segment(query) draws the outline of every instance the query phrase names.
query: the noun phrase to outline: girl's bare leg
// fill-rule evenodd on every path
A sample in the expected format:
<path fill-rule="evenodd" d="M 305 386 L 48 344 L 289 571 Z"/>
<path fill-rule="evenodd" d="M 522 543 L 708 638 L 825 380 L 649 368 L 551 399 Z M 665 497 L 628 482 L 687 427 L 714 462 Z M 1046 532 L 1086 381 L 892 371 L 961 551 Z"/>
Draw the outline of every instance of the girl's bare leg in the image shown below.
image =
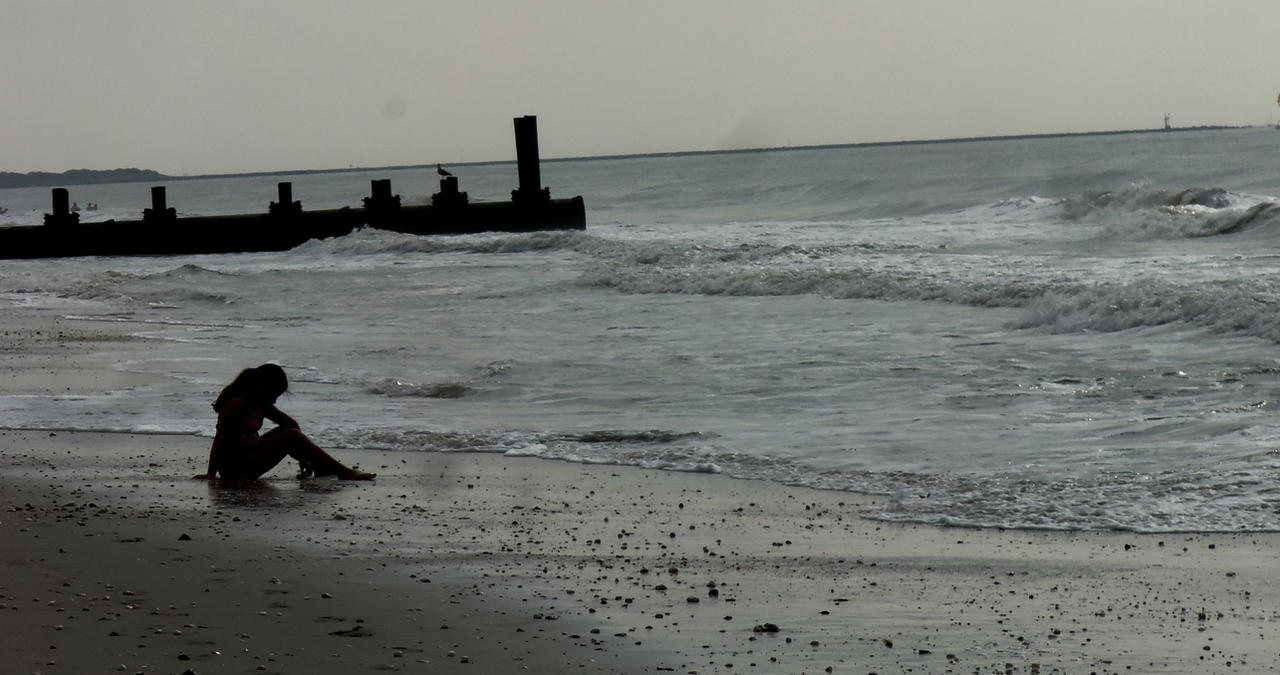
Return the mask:
<path fill-rule="evenodd" d="M 307 478 L 312 477 L 315 473 L 309 461 L 302 460 L 298 460 L 299 468 L 297 475 L 298 478 Z M 278 435 L 288 430 L 288 429 L 280 427 L 276 427 L 262 434 L 259 440 L 264 440 Z M 279 459 L 284 459 L 281 457 L 275 461 L 278 463 Z M 277 449 L 275 452 L 279 452 Z"/>
<path fill-rule="evenodd" d="M 258 444 L 263 450 L 281 452 L 292 457 L 305 467 L 310 467 L 317 476 L 333 475 L 346 480 L 366 480 L 374 478 L 375 474 L 354 470 L 342 464 L 313 442 L 298 429 L 290 429 L 264 435 Z"/>

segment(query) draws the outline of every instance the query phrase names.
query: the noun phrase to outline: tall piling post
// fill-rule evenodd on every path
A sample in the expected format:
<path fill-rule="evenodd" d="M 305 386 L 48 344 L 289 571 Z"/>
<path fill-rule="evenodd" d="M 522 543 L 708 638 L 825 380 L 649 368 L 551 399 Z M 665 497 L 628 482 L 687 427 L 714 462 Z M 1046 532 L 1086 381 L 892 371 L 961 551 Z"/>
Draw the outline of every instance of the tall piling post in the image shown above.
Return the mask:
<path fill-rule="evenodd" d="M 75 225 L 79 223 L 79 213 L 70 212 L 68 190 L 64 188 L 53 188 L 51 196 L 52 202 L 51 206 L 53 212 L 44 214 L 44 224 L 51 226 L 60 226 Z"/>
<path fill-rule="evenodd" d="M 549 190 L 540 185 L 540 163 L 538 143 L 537 116 L 527 115 L 526 116 L 514 118 L 514 126 L 516 146 L 519 187 L 512 192 L 512 202 L 537 203 L 551 200 Z"/>

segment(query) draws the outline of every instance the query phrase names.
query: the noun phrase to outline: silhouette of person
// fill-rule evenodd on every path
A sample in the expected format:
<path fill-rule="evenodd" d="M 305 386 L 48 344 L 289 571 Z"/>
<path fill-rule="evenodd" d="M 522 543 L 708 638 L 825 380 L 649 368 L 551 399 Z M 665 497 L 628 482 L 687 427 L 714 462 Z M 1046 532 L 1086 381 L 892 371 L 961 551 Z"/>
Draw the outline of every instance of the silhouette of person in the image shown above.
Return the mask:
<path fill-rule="evenodd" d="M 80 211 L 80 207 L 79 207 L 77 202 L 73 202 L 71 209 L 72 212 L 78 212 Z"/>
<path fill-rule="evenodd" d="M 269 472 L 287 456 L 295 458 L 301 466 L 299 477 L 333 475 L 346 480 L 370 480 L 376 475 L 346 467 L 319 447 L 300 431 L 298 423 L 275 406 L 276 401 L 288 388 L 286 373 L 279 365 L 265 364 L 244 370 L 223 389 L 212 405 L 218 416 L 217 427 L 211 447 L 207 472 L 194 478 L 207 480 L 219 477 L 231 479 L 256 479 Z M 258 435 L 265 418 L 278 426 L 263 434 Z"/>

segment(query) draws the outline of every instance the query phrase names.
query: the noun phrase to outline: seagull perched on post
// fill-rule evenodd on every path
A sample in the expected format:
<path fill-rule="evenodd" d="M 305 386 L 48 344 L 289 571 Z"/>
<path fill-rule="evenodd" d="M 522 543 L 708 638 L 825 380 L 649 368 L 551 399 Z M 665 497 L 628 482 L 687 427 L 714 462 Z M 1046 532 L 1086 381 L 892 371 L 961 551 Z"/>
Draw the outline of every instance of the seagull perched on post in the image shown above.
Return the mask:
<path fill-rule="evenodd" d="M 437 164 L 437 173 L 441 176 L 452 176 L 451 172 L 446 170 L 439 164 Z"/>

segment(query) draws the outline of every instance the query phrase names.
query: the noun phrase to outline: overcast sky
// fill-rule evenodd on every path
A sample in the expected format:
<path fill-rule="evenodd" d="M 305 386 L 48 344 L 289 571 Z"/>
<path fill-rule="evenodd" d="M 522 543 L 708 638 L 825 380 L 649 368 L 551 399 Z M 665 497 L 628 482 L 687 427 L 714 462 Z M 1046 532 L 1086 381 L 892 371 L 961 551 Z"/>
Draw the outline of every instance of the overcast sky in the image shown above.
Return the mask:
<path fill-rule="evenodd" d="M 1168 112 L 1175 126 L 1268 124 L 1280 117 L 1280 0 L 685 0 L 367 0 L 355 1 L 0 0 L 0 171 L 133 167 L 188 174 L 513 159 L 512 117 L 538 114 L 542 156 L 571 156 L 1159 127 Z"/>

